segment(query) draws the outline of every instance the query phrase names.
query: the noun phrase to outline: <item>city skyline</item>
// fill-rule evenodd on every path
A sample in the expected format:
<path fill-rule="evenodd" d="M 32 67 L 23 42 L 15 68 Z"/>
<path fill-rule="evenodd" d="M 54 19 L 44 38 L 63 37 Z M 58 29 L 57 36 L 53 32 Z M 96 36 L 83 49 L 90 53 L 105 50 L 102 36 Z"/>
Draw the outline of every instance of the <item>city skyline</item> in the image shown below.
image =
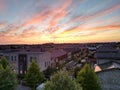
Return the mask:
<path fill-rule="evenodd" d="M 28 0 L 30 1 L 24 0 L 0 0 L 0 44 L 33 44 L 52 43 L 50 42 L 59 43 L 77 43 L 98 42 L 115 42 L 120 41 L 120 0 L 68 0 L 38 0 Z"/>

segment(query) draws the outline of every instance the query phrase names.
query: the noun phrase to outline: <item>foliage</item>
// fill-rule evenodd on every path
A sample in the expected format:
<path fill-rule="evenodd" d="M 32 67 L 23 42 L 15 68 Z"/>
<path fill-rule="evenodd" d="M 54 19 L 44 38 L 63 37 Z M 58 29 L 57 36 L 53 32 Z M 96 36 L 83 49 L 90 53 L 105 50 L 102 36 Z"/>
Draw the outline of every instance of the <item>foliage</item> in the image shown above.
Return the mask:
<path fill-rule="evenodd" d="M 3 56 L 0 61 L 0 65 L 1 63 L 4 69 L 9 65 L 7 64 L 9 64 L 6 58 L 6 57 Z"/>
<path fill-rule="evenodd" d="M 81 69 L 81 68 L 77 66 L 77 67 L 74 68 L 74 77 L 76 78 L 78 73 Z"/>
<path fill-rule="evenodd" d="M 75 62 L 81 63 L 81 57 L 79 56 L 72 56 L 72 60 L 77 61 Z"/>
<path fill-rule="evenodd" d="M 44 81 L 44 76 L 42 72 L 41 72 L 39 67 L 37 63 L 35 61 L 31 61 L 33 62 L 31 63 L 29 68 L 28 69 L 27 74 L 26 72 L 25 78 L 26 84 L 33 88 L 33 89 L 38 85 Z"/>
<path fill-rule="evenodd" d="M 47 81 L 45 85 L 44 90 L 82 90 L 79 84 L 78 84 L 73 80 L 69 77 L 67 72 L 60 71 L 58 72 L 52 76 L 51 75 L 50 81 Z"/>
<path fill-rule="evenodd" d="M 45 77 L 49 79 L 52 74 L 57 71 L 56 68 L 55 68 L 48 66 L 48 67 L 44 72 Z"/>
<path fill-rule="evenodd" d="M 16 74 L 13 72 L 9 66 L 6 66 L 6 68 L 2 68 L 4 67 L 0 64 L 0 90 L 14 90 L 17 84 Z"/>
<path fill-rule="evenodd" d="M 80 83 L 83 88 L 83 90 L 101 90 L 98 80 L 97 76 L 93 70 L 90 66 L 89 64 L 85 64 L 85 65 L 80 71 L 78 74 L 77 78 L 77 82 Z"/>

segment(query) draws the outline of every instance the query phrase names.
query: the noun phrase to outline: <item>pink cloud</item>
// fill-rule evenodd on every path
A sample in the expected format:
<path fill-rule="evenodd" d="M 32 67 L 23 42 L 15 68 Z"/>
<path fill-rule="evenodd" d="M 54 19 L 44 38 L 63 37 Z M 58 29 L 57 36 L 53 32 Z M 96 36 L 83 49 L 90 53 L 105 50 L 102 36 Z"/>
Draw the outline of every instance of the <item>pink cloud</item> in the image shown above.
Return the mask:
<path fill-rule="evenodd" d="M 108 25 L 104 26 L 100 26 L 92 28 L 87 29 L 89 30 L 119 30 L 120 29 L 120 25 Z"/>
<path fill-rule="evenodd" d="M 32 27 L 28 28 L 28 29 L 23 31 L 21 35 L 20 33 L 20 37 L 23 38 L 31 37 L 40 35 L 40 32 L 35 31 L 35 28 L 33 27 Z"/>
<path fill-rule="evenodd" d="M 0 29 L 2 29 L 6 27 L 8 25 L 6 23 L 2 22 L 0 24 Z"/>
<path fill-rule="evenodd" d="M 67 0 L 65 4 L 60 7 L 53 10 L 44 10 L 43 12 L 39 13 L 38 13 L 31 18 L 23 24 L 23 26 L 36 25 L 40 25 L 41 23 L 42 22 L 51 17 L 52 17 L 52 20 L 48 21 L 48 24 L 51 26 L 49 27 L 54 26 L 59 23 L 58 22 L 58 21 L 66 16 L 67 12 L 66 10 L 68 6 L 72 3 L 72 0 Z"/>
<path fill-rule="evenodd" d="M 3 31 L 0 31 L 1 34 L 0 35 L 7 37 L 8 36 L 14 36 L 20 32 L 18 31 L 21 31 L 22 26 L 20 26 L 16 23 L 12 25 L 10 25 L 7 23 L 1 23 L 0 26 L 0 28 L 3 28 Z"/>

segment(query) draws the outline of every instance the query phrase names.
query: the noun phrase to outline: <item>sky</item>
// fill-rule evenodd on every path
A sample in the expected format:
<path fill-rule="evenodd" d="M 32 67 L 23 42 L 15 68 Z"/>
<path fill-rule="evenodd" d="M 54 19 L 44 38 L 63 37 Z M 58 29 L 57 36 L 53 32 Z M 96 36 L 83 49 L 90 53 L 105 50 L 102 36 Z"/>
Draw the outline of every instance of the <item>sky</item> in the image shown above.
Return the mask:
<path fill-rule="evenodd" d="M 0 44 L 32 44 L 53 43 L 78 43 L 97 42 L 115 42 L 120 41 L 120 0 L 0 0 Z"/>

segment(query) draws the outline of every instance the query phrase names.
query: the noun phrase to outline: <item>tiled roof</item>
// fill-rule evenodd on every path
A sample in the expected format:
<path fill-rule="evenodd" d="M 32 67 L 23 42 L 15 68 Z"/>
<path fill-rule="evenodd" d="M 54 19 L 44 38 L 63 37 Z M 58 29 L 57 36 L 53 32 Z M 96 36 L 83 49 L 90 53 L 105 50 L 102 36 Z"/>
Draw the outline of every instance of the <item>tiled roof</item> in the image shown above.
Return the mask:
<path fill-rule="evenodd" d="M 95 72 L 97 72 L 110 69 L 117 68 L 119 68 L 120 70 L 120 63 L 111 61 L 110 62 L 102 63 L 104 64 L 95 65 Z"/>
<path fill-rule="evenodd" d="M 103 64 L 99 64 L 99 65 L 102 70 L 113 68 L 120 68 L 120 63 L 115 62 L 111 61 L 112 62 L 108 62 Z"/>
<path fill-rule="evenodd" d="M 120 59 L 120 53 L 119 52 L 117 53 L 97 53 L 95 54 L 95 58 L 100 59 Z"/>
<path fill-rule="evenodd" d="M 56 58 L 64 55 L 67 53 L 65 51 L 61 49 L 56 49 L 58 50 L 52 50 L 50 51 L 52 58 Z"/>
<path fill-rule="evenodd" d="M 110 68 L 112 69 L 107 69 L 96 72 L 96 74 L 97 74 L 110 71 L 115 70 L 119 70 L 120 71 L 120 68 Z M 120 73 L 120 72 L 119 72 L 119 73 Z"/>
<path fill-rule="evenodd" d="M 115 47 L 109 46 L 102 46 L 98 48 L 97 51 L 98 52 L 102 52 L 106 51 L 111 52 L 117 52 L 118 51 Z"/>
<path fill-rule="evenodd" d="M 65 48 L 64 50 L 67 52 L 72 52 L 73 53 L 81 50 L 82 49 L 78 48 L 73 47 L 75 48 Z"/>

